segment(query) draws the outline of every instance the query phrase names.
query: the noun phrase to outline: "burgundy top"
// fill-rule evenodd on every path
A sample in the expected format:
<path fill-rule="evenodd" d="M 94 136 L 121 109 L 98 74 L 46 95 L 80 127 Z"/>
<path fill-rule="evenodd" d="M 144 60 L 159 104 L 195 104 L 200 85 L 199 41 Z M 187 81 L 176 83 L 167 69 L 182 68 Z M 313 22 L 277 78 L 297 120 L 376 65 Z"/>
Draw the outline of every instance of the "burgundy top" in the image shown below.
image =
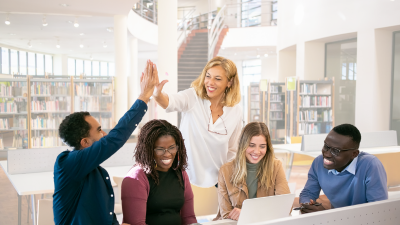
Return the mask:
<path fill-rule="evenodd" d="M 150 185 L 147 177 L 143 170 L 140 166 L 134 166 L 128 173 L 124 179 L 122 183 L 121 190 L 121 195 L 123 215 L 123 223 L 127 223 L 131 225 L 146 225 L 146 216 L 147 200 L 149 195 L 150 189 Z M 185 201 L 180 213 L 182 222 L 183 225 L 197 223 L 194 212 L 194 204 L 193 200 L 194 196 L 191 187 L 189 179 L 186 170 L 182 172 L 183 181 L 185 186 L 184 191 L 184 195 Z"/>

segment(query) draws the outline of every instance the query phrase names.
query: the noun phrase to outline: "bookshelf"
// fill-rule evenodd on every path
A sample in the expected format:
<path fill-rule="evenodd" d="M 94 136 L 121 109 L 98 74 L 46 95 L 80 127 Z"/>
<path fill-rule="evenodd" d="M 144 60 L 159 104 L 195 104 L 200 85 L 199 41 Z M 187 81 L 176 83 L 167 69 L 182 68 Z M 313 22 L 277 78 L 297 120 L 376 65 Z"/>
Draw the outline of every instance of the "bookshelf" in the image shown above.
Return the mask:
<path fill-rule="evenodd" d="M 328 133 L 333 127 L 335 122 L 334 117 L 334 79 L 330 80 L 296 80 L 296 90 L 288 90 L 286 99 L 287 103 L 286 122 L 286 140 L 289 144 L 291 138 L 308 134 L 315 134 Z"/>
<path fill-rule="evenodd" d="M 267 121 L 267 125 L 269 129 L 271 138 L 272 144 L 285 144 L 285 104 L 286 88 L 284 82 L 270 82 L 269 84 L 267 101 L 266 102 L 267 108 L 267 112 L 265 117 L 265 121 Z"/>
<path fill-rule="evenodd" d="M 262 122 L 263 120 L 263 116 L 262 118 L 263 112 L 262 113 L 263 106 L 263 96 L 265 96 L 262 91 L 261 93 L 259 87 L 259 83 L 254 82 L 250 83 L 250 84 L 248 88 L 248 122 Z"/>
<path fill-rule="evenodd" d="M 103 130 L 107 131 L 112 129 L 114 126 L 113 114 L 114 110 L 113 105 L 114 105 L 113 88 L 114 84 L 113 79 L 76 79 L 73 81 L 74 87 L 73 85 L 74 107 L 74 112 L 83 111 L 88 111 L 92 116 L 98 120 L 101 125 Z"/>
<path fill-rule="evenodd" d="M 77 79 L 71 76 L 25 76 L 18 75 L 8 78 L 0 78 L 0 150 L 6 150 L 22 148 L 37 148 L 62 146 L 64 145 L 59 137 L 58 130 L 60 124 L 65 117 L 73 112 L 82 111 L 89 111 L 93 117 L 97 118 L 104 130 L 109 131 L 115 126 L 113 117 L 114 93 L 113 87 L 114 83 L 113 78 L 97 77 L 80 77 Z"/>
<path fill-rule="evenodd" d="M 4 150 L 20 148 L 27 148 L 29 136 L 28 131 L 29 127 L 28 120 L 29 122 L 28 113 L 28 92 L 27 79 L 0 78 L 0 150 Z"/>

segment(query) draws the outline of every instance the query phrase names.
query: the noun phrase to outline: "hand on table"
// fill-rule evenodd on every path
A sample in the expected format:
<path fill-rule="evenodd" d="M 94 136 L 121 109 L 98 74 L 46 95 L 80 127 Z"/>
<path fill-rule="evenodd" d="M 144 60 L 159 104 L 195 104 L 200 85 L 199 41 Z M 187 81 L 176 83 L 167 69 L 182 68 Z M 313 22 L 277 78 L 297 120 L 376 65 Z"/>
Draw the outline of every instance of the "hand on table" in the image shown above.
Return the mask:
<path fill-rule="evenodd" d="M 229 214 L 227 218 L 230 219 L 238 221 L 240 215 L 241 209 L 237 208 L 234 208 Z"/>
<path fill-rule="evenodd" d="M 326 210 L 322 205 L 323 204 L 315 202 L 312 200 L 310 200 L 310 203 L 303 203 L 299 204 L 302 206 L 301 212 L 302 214 L 305 213 L 309 213 L 321 211 Z"/>

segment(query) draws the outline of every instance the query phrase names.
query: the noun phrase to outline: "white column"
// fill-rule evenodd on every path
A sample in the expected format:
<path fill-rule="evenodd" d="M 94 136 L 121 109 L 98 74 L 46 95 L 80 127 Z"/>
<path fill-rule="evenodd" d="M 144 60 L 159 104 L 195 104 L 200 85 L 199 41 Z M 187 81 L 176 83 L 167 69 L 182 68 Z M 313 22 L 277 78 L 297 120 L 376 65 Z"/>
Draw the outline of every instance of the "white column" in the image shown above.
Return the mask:
<path fill-rule="evenodd" d="M 68 75 L 68 57 L 69 56 L 65 55 L 57 54 L 59 55 L 54 55 L 53 59 L 53 63 L 54 73 L 56 75 Z"/>
<path fill-rule="evenodd" d="M 285 82 L 285 78 L 287 77 L 291 77 L 296 76 L 296 49 L 295 47 L 291 47 L 288 49 L 280 50 L 278 53 L 278 76 L 279 82 Z"/>
<path fill-rule="evenodd" d="M 127 17 L 124 15 L 114 15 L 114 35 L 115 57 L 115 108 L 114 119 L 116 123 L 124 114 L 128 109 L 127 105 L 128 105 L 127 79 L 128 71 L 128 58 L 127 27 Z"/>
<path fill-rule="evenodd" d="M 128 107 L 132 106 L 138 97 L 140 93 L 140 79 L 141 73 L 139 73 L 138 66 L 138 39 L 134 37 L 133 37 L 129 39 L 129 53 L 130 57 L 129 64 L 130 71 L 129 69 L 128 84 Z"/>
<path fill-rule="evenodd" d="M 177 0 L 163 0 L 158 2 L 158 65 L 157 63 L 158 69 L 160 82 L 163 80 L 170 80 L 164 87 L 164 93 L 172 94 L 177 92 L 177 76 L 178 72 L 177 67 L 177 9 Z M 157 106 L 156 114 L 158 119 L 163 119 L 169 121 L 172 125 L 177 125 L 177 113 L 166 113 L 164 109 L 159 106 Z M 167 77 L 166 73 L 170 74 Z"/>
<path fill-rule="evenodd" d="M 389 129 L 390 119 L 390 102 L 391 80 L 392 44 L 392 32 L 387 30 L 375 30 L 371 29 L 359 31 L 357 35 L 357 71 L 356 94 L 356 114 L 355 118 L 357 127 L 363 132 L 387 130 Z"/>

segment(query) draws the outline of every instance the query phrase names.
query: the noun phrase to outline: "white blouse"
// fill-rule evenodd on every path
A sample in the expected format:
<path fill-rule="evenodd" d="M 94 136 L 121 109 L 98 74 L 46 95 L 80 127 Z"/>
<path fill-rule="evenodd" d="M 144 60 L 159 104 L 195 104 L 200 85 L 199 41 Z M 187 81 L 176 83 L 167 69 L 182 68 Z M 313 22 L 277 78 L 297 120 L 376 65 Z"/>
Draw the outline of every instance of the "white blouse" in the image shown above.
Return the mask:
<path fill-rule="evenodd" d="M 236 155 L 239 138 L 243 124 L 242 120 L 243 114 L 241 106 L 238 104 L 232 107 L 223 107 L 223 115 L 213 124 L 210 107 L 211 103 L 209 100 L 202 99 L 198 96 L 193 88 L 188 89 L 174 94 L 169 94 L 169 104 L 165 111 L 170 112 L 177 111 L 182 112 L 182 116 L 180 126 L 180 130 L 184 139 L 188 158 L 188 173 L 191 184 L 201 187 L 211 187 L 217 184 L 219 170 L 222 165 L 233 159 Z"/>

